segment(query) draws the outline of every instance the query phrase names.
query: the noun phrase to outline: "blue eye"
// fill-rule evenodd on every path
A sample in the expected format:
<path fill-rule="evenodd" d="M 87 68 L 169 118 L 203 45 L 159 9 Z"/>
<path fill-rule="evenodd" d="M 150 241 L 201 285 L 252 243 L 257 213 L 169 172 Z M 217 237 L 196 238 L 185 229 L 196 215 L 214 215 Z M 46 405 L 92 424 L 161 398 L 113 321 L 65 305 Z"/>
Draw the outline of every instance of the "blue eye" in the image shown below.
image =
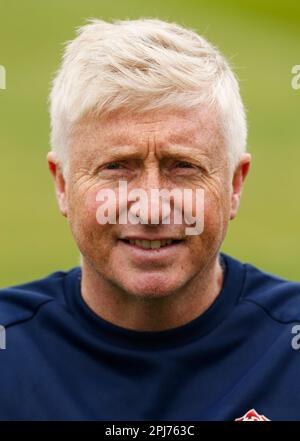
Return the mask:
<path fill-rule="evenodd" d="M 112 163 L 108 163 L 105 167 L 105 168 L 110 170 L 119 169 L 119 166 L 121 166 L 121 164 L 117 162 L 110 162 Z"/>
<path fill-rule="evenodd" d="M 177 166 L 180 165 L 181 165 L 182 168 L 193 168 L 193 165 L 190 163 L 185 161 L 181 161 L 176 164 Z"/>

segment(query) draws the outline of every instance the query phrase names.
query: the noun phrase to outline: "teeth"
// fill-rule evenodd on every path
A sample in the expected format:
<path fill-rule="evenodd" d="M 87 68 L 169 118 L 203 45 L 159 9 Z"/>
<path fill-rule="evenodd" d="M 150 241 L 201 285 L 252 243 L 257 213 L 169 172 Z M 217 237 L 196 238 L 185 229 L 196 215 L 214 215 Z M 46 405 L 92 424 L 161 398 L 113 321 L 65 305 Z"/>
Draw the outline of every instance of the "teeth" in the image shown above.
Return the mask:
<path fill-rule="evenodd" d="M 149 240 L 137 240 L 131 239 L 129 240 L 130 244 L 133 244 L 142 248 L 149 249 L 156 249 L 161 247 L 167 245 L 171 244 L 173 241 L 172 239 L 156 240 L 151 241 Z"/>
<path fill-rule="evenodd" d="M 162 241 L 156 240 L 158 241 L 149 241 L 152 243 L 150 244 L 152 249 L 159 248 L 162 246 Z M 148 241 L 144 241 L 142 242 L 146 242 Z"/>

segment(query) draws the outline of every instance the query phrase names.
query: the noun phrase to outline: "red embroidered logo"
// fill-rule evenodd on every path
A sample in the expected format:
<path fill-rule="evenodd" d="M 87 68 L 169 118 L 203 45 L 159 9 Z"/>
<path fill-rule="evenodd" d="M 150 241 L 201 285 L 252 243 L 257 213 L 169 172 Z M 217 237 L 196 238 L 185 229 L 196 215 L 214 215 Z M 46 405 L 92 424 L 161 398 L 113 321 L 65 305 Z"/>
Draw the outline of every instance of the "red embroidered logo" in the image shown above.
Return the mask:
<path fill-rule="evenodd" d="M 233 421 L 271 421 L 266 416 L 258 414 L 255 409 L 252 409 L 245 413 L 246 414 L 239 418 L 237 418 Z"/>

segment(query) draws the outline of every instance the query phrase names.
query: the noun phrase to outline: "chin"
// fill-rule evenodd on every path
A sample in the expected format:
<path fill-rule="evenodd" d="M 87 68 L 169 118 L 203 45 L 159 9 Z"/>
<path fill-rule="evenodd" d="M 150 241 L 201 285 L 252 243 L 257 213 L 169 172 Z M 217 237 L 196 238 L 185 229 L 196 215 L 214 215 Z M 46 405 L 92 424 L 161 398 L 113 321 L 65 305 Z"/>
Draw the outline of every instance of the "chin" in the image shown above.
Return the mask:
<path fill-rule="evenodd" d="M 148 275 L 133 276 L 128 283 L 122 284 L 126 291 L 134 296 L 146 299 L 147 298 L 162 298 L 167 296 L 173 293 L 180 288 L 181 288 L 182 284 L 179 280 L 170 279 L 163 275 L 152 275 L 148 274 Z"/>

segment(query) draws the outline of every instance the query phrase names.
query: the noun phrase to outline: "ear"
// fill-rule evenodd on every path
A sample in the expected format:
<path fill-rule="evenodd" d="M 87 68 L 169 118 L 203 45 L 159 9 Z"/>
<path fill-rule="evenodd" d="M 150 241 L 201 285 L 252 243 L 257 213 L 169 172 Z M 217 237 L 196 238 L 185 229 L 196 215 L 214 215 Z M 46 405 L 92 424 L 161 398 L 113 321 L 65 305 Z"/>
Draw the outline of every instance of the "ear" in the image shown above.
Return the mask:
<path fill-rule="evenodd" d="M 235 169 L 232 182 L 231 210 L 230 211 L 230 221 L 236 217 L 240 202 L 244 181 L 248 173 L 250 167 L 251 157 L 250 153 L 244 153 L 241 158 Z"/>
<path fill-rule="evenodd" d="M 63 216 L 68 217 L 67 203 L 66 190 L 66 184 L 65 179 L 63 173 L 63 168 L 61 162 L 55 153 L 51 151 L 47 155 L 47 160 L 49 169 L 54 180 L 57 200 L 60 211 Z"/>

